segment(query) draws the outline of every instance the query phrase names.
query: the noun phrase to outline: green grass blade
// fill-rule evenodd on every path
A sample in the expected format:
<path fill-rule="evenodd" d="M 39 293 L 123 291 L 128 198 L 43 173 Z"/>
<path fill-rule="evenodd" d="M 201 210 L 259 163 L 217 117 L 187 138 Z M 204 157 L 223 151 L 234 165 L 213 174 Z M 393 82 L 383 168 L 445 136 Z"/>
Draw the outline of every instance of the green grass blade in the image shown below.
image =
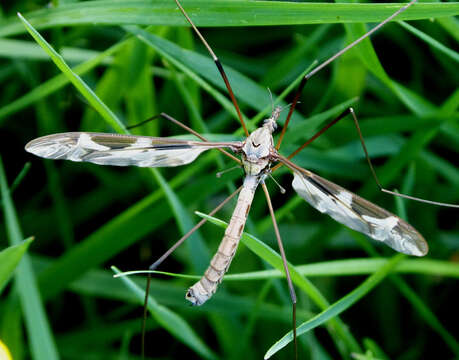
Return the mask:
<path fill-rule="evenodd" d="M 51 360 L 59 359 L 57 348 L 55 346 L 51 330 L 36 282 L 33 270 L 28 255 L 24 254 L 22 260 L 17 269 L 16 280 L 22 307 L 24 314 L 27 331 L 29 338 L 32 358 L 37 360 L 45 358 Z M 2 161 L 0 156 L 0 189 L 2 197 L 2 202 L 8 234 L 8 238 L 11 245 L 18 245 L 23 240 L 23 236 L 9 191 L 5 173 Z"/>
<path fill-rule="evenodd" d="M 415 35 L 423 40 L 431 46 L 440 52 L 448 56 L 455 61 L 459 63 L 459 53 L 447 47 L 436 40 L 430 36 L 421 31 L 417 29 L 413 26 L 403 21 L 397 22 L 404 28 Z"/>
<path fill-rule="evenodd" d="M 56 294 L 64 289 L 69 282 L 78 278 L 92 267 L 97 266 L 156 229 L 172 217 L 172 213 L 164 211 L 162 202 L 164 198 L 163 190 L 159 189 L 131 206 L 113 218 L 68 251 L 52 265 L 40 274 L 40 286 L 45 298 Z M 174 188 L 181 184 L 199 171 L 199 167 L 185 170 L 176 178 L 170 181 L 170 186 Z M 194 188 L 178 191 L 179 198 L 193 198 L 194 202 L 212 194 L 201 192 L 197 192 Z M 215 176 L 211 175 L 197 184 L 197 188 L 210 188 L 210 184 L 214 183 L 211 190 L 218 192 L 226 185 L 222 182 L 215 183 Z M 205 163 L 203 158 L 200 163 Z M 86 261 L 81 261 L 82 256 Z"/>
<path fill-rule="evenodd" d="M 30 34 L 45 51 L 50 57 L 56 65 L 94 108 L 105 120 L 109 124 L 118 132 L 124 133 L 127 131 L 124 125 L 108 107 L 102 102 L 98 98 L 88 85 L 74 72 L 71 69 L 64 60 L 62 56 L 58 54 L 21 14 L 17 14 Z"/>
<path fill-rule="evenodd" d="M 244 232 L 240 239 L 246 246 L 258 256 L 275 268 L 283 272 L 283 263 L 280 255 L 278 254 L 271 248 L 255 237 Z M 329 303 L 316 287 L 306 278 L 300 275 L 294 266 L 288 264 L 293 283 L 313 300 L 319 308 L 324 309 L 328 308 Z M 333 319 L 331 323 L 333 327 L 331 334 L 335 341 L 345 341 L 347 347 L 353 351 L 359 351 L 360 347 L 355 339 L 342 322 L 338 319 Z M 195 213 L 216 225 L 224 228 L 228 225 L 224 221 L 199 212 Z M 341 340 L 337 339 L 333 332 L 333 330 L 337 332 Z"/>
<path fill-rule="evenodd" d="M 148 302 L 147 308 L 155 320 L 172 335 L 206 359 L 217 359 L 217 357 L 197 335 L 184 319 L 166 307 L 156 302 L 153 297 L 150 296 Z M 135 295 L 139 304 L 143 304 L 144 298 L 144 290 L 140 288 L 132 281 L 127 277 L 121 277 L 121 279 L 124 283 Z M 113 266 L 112 269 L 115 273 L 121 273 L 117 268 Z"/>
<path fill-rule="evenodd" d="M 24 164 L 24 166 L 13 182 L 10 188 L 10 192 L 13 193 L 15 189 L 19 186 L 25 177 L 28 173 L 31 167 L 31 163 L 29 162 L 28 162 Z"/>
<path fill-rule="evenodd" d="M 37 86 L 26 94 L 0 108 L 0 125 L 5 122 L 5 118 L 12 115 L 21 110 L 42 99 L 59 90 L 69 83 L 70 79 L 64 74 L 60 74 Z M 85 62 L 74 67 L 73 72 L 80 76 L 90 71 L 114 53 L 124 46 L 125 40 L 114 45 L 93 58 Z"/>
<path fill-rule="evenodd" d="M 319 326 L 330 320 L 341 313 L 346 310 L 367 294 L 387 276 L 391 273 L 392 269 L 406 256 L 402 254 L 399 254 L 395 256 L 388 262 L 379 268 L 379 270 L 366 279 L 364 282 L 348 294 L 328 307 L 328 308 L 304 323 L 297 327 L 297 336 L 298 336 Z M 293 332 L 289 332 L 271 347 L 266 353 L 264 358 L 268 359 L 284 347 L 293 340 Z"/>
<path fill-rule="evenodd" d="M 310 277 L 337 276 L 351 276 L 372 274 L 388 261 L 386 258 L 363 258 L 359 259 L 350 259 L 329 261 L 295 266 L 296 269 L 301 275 Z M 448 261 L 435 260 L 431 259 L 404 259 L 394 268 L 393 272 L 411 274 L 420 274 L 455 278 L 459 278 L 459 265 Z M 225 281 L 240 280 L 258 280 L 270 278 L 278 278 L 283 277 L 283 272 L 276 270 L 266 270 L 236 274 L 230 274 L 225 276 Z M 175 275 L 180 277 L 180 275 L 176 274 Z"/>
<path fill-rule="evenodd" d="M 41 47 L 37 44 L 31 41 L 18 40 L 14 39 L 6 39 L 0 38 L 0 57 L 11 58 L 17 59 L 21 58 L 29 60 L 48 61 L 49 58 L 47 54 L 43 52 Z M 75 63 L 87 61 L 100 55 L 100 52 L 88 49 L 80 48 L 63 47 L 61 51 L 63 57 L 66 61 Z M 106 58 L 100 63 L 105 64 L 109 64 L 112 62 L 112 58 Z"/>
<path fill-rule="evenodd" d="M 11 246 L 5 249 L 0 252 L 0 294 L 8 282 L 22 257 L 27 250 L 29 246 L 33 240 L 33 236 L 27 239 L 16 245 Z"/>
<path fill-rule="evenodd" d="M 252 1 L 233 0 L 210 2 L 204 0 L 184 1 L 183 7 L 191 14 L 199 11 L 199 17 L 194 21 L 198 27 L 215 26 L 243 26 L 316 24 L 344 22 L 348 23 L 379 22 L 391 15 L 403 5 L 398 3 L 376 4 L 341 4 Z M 126 0 L 88 1 L 61 6 L 57 8 L 40 10 L 26 14 L 37 29 L 42 29 L 59 26 L 70 26 L 92 24 L 117 25 L 126 24 L 181 26 L 188 25 L 173 3 L 168 0 L 158 0 L 154 2 L 143 0 L 130 1 Z M 455 2 L 449 3 L 418 3 L 409 10 L 399 15 L 398 20 L 416 20 L 459 15 L 459 4 Z M 20 34 L 24 31 L 16 21 L 11 20 L 3 22 L 0 32 L 2 37 Z"/>
<path fill-rule="evenodd" d="M 182 233 L 184 234 L 194 226 L 189 214 L 179 199 L 168 184 L 155 168 L 153 174 L 160 187 L 162 188 L 174 214 L 176 220 Z M 210 259 L 210 255 L 209 251 L 205 245 L 199 231 L 195 231 L 191 237 L 186 242 L 189 251 L 189 255 L 194 266 L 195 271 L 203 272 L 208 266 Z"/>

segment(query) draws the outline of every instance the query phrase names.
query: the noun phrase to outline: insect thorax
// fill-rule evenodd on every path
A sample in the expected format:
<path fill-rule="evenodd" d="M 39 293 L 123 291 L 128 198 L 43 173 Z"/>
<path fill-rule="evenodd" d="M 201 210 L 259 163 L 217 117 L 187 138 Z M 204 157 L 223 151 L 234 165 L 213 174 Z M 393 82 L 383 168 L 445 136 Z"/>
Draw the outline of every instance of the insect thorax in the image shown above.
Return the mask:
<path fill-rule="evenodd" d="M 258 175 L 260 174 L 269 167 L 271 161 L 270 156 L 273 150 L 274 150 L 272 134 L 273 128 L 265 122 L 265 124 L 251 133 L 244 143 L 242 150 L 242 161 L 246 174 L 251 175 Z"/>

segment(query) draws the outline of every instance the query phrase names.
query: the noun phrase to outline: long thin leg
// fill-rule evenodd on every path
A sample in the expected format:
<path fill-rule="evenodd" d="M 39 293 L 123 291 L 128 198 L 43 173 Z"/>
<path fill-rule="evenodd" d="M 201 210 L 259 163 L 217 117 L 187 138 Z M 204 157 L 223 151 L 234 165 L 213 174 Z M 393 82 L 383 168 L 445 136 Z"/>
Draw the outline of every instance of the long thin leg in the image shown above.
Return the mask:
<path fill-rule="evenodd" d="M 208 51 L 215 63 L 223 79 L 226 86 L 231 99 L 235 107 L 237 114 L 246 136 L 248 137 L 249 135 L 248 131 L 241 112 L 238 104 L 226 74 L 220 61 L 210 46 L 202 35 L 198 29 L 194 24 L 186 12 L 183 8 L 178 0 L 175 0 L 178 7 L 200 39 Z"/>
<path fill-rule="evenodd" d="M 150 265 L 149 270 L 154 270 L 176 249 L 190 236 L 205 223 L 208 219 L 203 219 L 199 222 L 176 242 L 173 246 L 164 253 L 160 258 Z M 217 212 L 237 194 L 242 190 L 242 186 L 237 189 L 208 214 L 210 216 L 214 215 Z"/>
<path fill-rule="evenodd" d="M 283 138 L 291 117 L 295 108 L 302 91 L 308 80 L 315 74 L 349 50 L 362 41 L 371 35 L 402 12 L 409 8 L 413 4 L 418 0 L 411 0 L 410 2 L 395 12 L 390 16 L 377 25 L 372 29 L 357 39 L 324 62 L 322 63 L 310 72 L 304 76 L 298 87 L 297 91 L 294 97 L 288 114 L 280 135 L 278 141 L 276 145 L 276 149 L 279 149 Z"/>
<path fill-rule="evenodd" d="M 297 299 L 290 273 L 282 241 L 278 227 L 269 193 L 265 183 L 264 182 L 261 184 L 265 194 L 270 214 L 272 219 L 273 225 L 279 248 L 284 268 L 289 289 L 290 295 L 292 302 L 292 328 L 294 340 L 295 354 L 295 359 L 298 359 L 298 348 L 296 330 L 296 307 Z"/>
<path fill-rule="evenodd" d="M 149 270 L 154 270 L 174 251 L 189 237 L 207 221 L 207 219 L 203 219 L 198 223 L 184 235 L 169 249 L 157 260 L 151 265 L 150 264 Z M 149 293 L 150 286 L 151 280 L 151 274 L 149 273 L 147 277 L 147 282 L 144 301 L 143 312 L 143 318 L 141 332 L 141 347 L 142 359 L 144 358 L 145 346 L 145 332 L 147 313 L 147 309 Z M 231 194 L 209 213 L 209 217 L 213 215 L 217 212 L 226 204 L 240 192 L 243 186 L 241 186 Z"/>
<path fill-rule="evenodd" d="M 321 135 L 332 126 L 336 124 L 340 120 L 350 114 L 352 116 L 354 124 L 358 133 L 359 137 L 365 156 L 367 162 L 371 171 L 373 177 L 377 185 L 382 192 L 412 200 L 430 204 L 434 205 L 450 207 L 455 208 L 459 208 L 459 205 L 439 202 L 432 201 L 419 198 L 408 195 L 403 194 L 386 189 L 382 185 L 377 176 L 370 158 L 365 143 L 362 133 L 360 129 L 359 123 L 354 111 L 353 108 L 348 108 L 339 115 L 333 120 L 322 128 L 308 140 L 302 145 L 287 157 L 287 159 L 291 159 Z M 283 164 L 278 162 L 271 170 L 274 171 L 278 169 Z"/>
<path fill-rule="evenodd" d="M 293 152 L 286 158 L 290 159 L 295 156 L 306 147 L 326 131 L 340 120 L 346 116 L 350 113 L 351 108 L 344 110 L 341 114 L 340 114 L 333 120 L 318 131 L 309 139 L 302 145 Z M 281 164 L 283 163 L 279 163 L 272 167 L 272 172 L 273 172 L 283 165 Z"/>
<path fill-rule="evenodd" d="M 459 205 L 437 202 L 423 199 L 403 194 L 386 189 L 382 186 L 377 176 L 368 153 L 360 128 L 359 123 L 355 114 L 353 108 L 349 108 L 349 111 L 353 118 L 360 140 L 367 161 L 375 181 L 382 192 L 396 196 L 402 197 L 408 199 L 430 204 L 434 205 L 451 207 L 455 208 L 459 208 Z"/>

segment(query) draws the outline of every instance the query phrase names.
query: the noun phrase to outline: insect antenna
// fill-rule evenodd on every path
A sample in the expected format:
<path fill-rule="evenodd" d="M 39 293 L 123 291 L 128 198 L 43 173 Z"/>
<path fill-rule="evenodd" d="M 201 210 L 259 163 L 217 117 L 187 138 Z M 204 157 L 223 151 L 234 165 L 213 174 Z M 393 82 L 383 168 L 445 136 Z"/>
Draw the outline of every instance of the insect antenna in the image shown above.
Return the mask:
<path fill-rule="evenodd" d="M 276 149 L 279 150 L 280 146 L 294 110 L 298 102 L 300 96 L 308 80 L 314 75 L 329 64 L 338 58 L 346 52 L 371 35 L 402 12 L 409 8 L 413 4 L 418 0 L 411 0 L 410 2 L 402 7 L 380 23 L 359 38 L 354 41 L 350 44 L 345 47 L 327 60 L 322 63 L 310 72 L 304 76 L 299 85 L 297 91 L 294 96 L 290 109 L 279 137 L 276 145 Z"/>
<path fill-rule="evenodd" d="M 281 186 L 277 180 L 273 177 L 271 173 L 268 173 L 269 178 L 277 185 L 281 193 L 281 194 L 285 194 L 286 192 L 285 188 Z"/>
<path fill-rule="evenodd" d="M 202 42 L 208 51 L 215 63 L 217 68 L 221 75 L 237 113 L 240 122 L 243 128 L 245 134 L 248 138 L 249 134 L 246 125 L 241 112 L 233 91 L 226 74 L 220 61 L 210 46 L 202 35 L 198 29 L 194 24 L 186 12 L 183 8 L 178 0 L 174 0 L 182 13 Z"/>
<path fill-rule="evenodd" d="M 288 285 L 290 296 L 292 303 L 292 328 L 294 340 L 295 355 L 295 359 L 298 359 L 298 347 L 296 329 L 296 307 L 297 299 L 295 291 L 288 266 L 288 263 L 286 257 L 285 252 L 280 234 L 274 212 L 271 200 L 266 184 L 262 181 L 261 185 L 265 194 L 275 233 L 284 268 Z"/>
<path fill-rule="evenodd" d="M 208 220 L 204 218 L 200 221 L 191 229 L 185 234 L 170 248 L 157 260 L 149 266 L 149 270 L 153 270 L 157 269 L 159 265 L 189 237 L 205 223 Z M 151 273 L 148 273 L 145 294 L 143 310 L 143 315 L 141 333 L 141 349 L 142 359 L 144 359 L 145 351 L 145 332 L 147 312 L 147 307 L 148 303 L 150 286 L 151 282 Z M 242 186 L 241 186 L 233 192 L 207 215 L 212 216 L 217 212 L 233 198 L 242 190 Z"/>

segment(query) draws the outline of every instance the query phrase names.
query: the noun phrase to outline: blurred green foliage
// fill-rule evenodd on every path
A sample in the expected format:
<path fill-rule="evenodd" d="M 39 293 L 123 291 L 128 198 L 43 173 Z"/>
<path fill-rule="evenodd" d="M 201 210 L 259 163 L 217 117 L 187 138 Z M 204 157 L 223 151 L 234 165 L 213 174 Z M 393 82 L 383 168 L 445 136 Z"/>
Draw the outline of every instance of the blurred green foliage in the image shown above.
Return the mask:
<path fill-rule="evenodd" d="M 0 223 L 0 249 L 32 235 L 36 238 L 28 253 L 28 264 L 2 292 L 0 302 L 0 338 L 9 346 L 15 359 L 59 357 L 65 359 L 140 359 L 141 290 L 146 284 L 140 277 L 123 281 L 112 277 L 111 264 L 123 270 L 145 269 L 199 219 L 193 211 L 208 212 L 240 185 L 243 173 L 235 171 L 216 178 L 215 173 L 234 165 L 217 151 L 204 154 L 187 167 L 165 169 L 113 168 L 81 163 L 43 161 L 24 152 L 24 145 L 36 136 L 65 131 L 121 131 L 159 112 L 168 113 L 211 139 L 240 139 L 242 134 L 224 86 L 206 50 L 185 23 L 172 0 L 94 1 L 55 0 L 50 3 L 22 0 L 0 5 L 0 148 L 4 170 L 1 176 L 4 221 Z M 285 196 L 268 180 L 289 262 L 295 265 L 299 325 L 322 311 L 333 319 L 300 337 L 300 359 L 388 359 L 453 358 L 459 356 L 457 320 L 451 314 L 457 306 L 459 227 L 457 210 L 398 200 L 379 191 L 366 164 L 352 120 L 344 119 L 294 158 L 295 162 L 404 217 L 424 235 L 431 249 L 426 259 L 380 259 L 395 257 L 394 252 L 332 221 L 305 204 L 290 188 L 291 176 L 285 169 L 275 173 L 276 179 L 289 191 Z M 374 36 L 313 77 L 307 85 L 280 151 L 286 156 L 346 107 L 354 106 L 370 153 L 383 186 L 426 199 L 452 203 L 459 203 L 459 114 L 458 65 L 459 3 L 418 3 L 396 20 L 418 20 L 387 25 Z M 191 0 L 182 2 L 223 63 L 251 131 L 271 109 L 270 88 L 275 99 L 317 60 L 322 62 L 366 31 L 359 21 L 380 21 L 396 10 L 397 6 L 375 5 Z M 284 278 L 270 270 L 276 255 L 265 249 L 255 254 L 241 244 L 228 277 L 213 299 L 200 308 L 190 308 L 183 297 L 193 280 L 177 277 L 154 276 L 152 282 L 152 314 L 147 323 L 147 356 L 160 359 L 193 358 L 258 359 L 291 328 L 291 305 Z M 201 275 L 224 232 L 209 222 L 162 264 L 160 270 L 181 274 Z M 264 196 L 259 192 L 255 196 L 246 231 L 277 250 Z M 162 119 L 131 130 L 138 135 L 193 137 Z M 15 15 L 18 10 L 60 55 L 60 71 Z M 292 359 L 292 345 L 274 355 L 280 359 Z M 229 204 L 216 217 L 227 220 L 233 208 Z M 373 273 L 382 283 L 375 287 Z M 291 91 L 282 103 L 290 102 Z"/>

